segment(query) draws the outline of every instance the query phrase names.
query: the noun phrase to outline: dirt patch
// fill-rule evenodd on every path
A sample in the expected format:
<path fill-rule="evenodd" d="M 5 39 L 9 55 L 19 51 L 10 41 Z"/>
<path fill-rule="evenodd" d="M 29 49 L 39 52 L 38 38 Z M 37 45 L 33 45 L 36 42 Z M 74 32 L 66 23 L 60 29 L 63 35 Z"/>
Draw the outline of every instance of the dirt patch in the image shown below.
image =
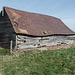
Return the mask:
<path fill-rule="evenodd" d="M 68 45 L 59 45 L 55 46 L 47 47 L 48 50 L 58 49 L 63 48 L 68 48 L 72 46 L 75 46 L 75 44 L 70 44 Z"/>

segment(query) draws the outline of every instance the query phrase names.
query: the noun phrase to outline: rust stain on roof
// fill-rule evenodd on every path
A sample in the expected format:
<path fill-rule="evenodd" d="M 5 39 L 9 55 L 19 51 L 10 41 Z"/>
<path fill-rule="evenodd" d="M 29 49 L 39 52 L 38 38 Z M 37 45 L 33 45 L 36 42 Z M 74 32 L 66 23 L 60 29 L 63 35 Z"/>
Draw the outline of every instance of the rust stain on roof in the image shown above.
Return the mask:
<path fill-rule="evenodd" d="M 36 36 L 43 36 L 57 34 L 65 34 L 63 35 L 75 34 L 75 32 L 74 32 L 67 27 L 60 19 L 50 16 L 40 14 L 32 13 L 27 12 L 18 10 L 12 8 L 4 7 L 4 9 L 6 12 L 8 16 L 9 17 L 14 29 L 16 33 L 24 34 Z M 14 22 L 15 22 L 19 25 L 16 27 L 14 26 Z M 48 32 L 46 34 L 44 33 L 43 35 L 42 31 Z"/>

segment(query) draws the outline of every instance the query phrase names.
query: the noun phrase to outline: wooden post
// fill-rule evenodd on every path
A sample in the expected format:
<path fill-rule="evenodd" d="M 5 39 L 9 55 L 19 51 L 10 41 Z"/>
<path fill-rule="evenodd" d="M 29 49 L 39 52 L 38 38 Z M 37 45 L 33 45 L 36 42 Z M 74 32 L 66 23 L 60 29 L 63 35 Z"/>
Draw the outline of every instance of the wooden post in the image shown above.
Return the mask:
<path fill-rule="evenodd" d="M 12 55 L 12 39 L 10 42 L 10 52 Z"/>
<path fill-rule="evenodd" d="M 15 52 L 17 49 L 17 34 L 16 36 L 15 47 Z"/>

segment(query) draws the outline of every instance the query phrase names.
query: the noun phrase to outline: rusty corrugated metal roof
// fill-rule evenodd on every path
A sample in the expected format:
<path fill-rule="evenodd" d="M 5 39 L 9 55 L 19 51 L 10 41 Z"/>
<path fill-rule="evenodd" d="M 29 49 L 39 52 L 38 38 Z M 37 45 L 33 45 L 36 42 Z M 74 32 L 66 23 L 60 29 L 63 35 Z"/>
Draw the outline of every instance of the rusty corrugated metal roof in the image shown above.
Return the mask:
<path fill-rule="evenodd" d="M 23 34 L 31 35 L 36 36 L 43 36 L 57 34 L 63 34 L 61 35 L 65 34 L 63 35 L 75 34 L 75 33 L 66 26 L 60 19 L 50 16 L 40 14 L 32 13 L 27 12 L 18 10 L 12 8 L 4 7 L 5 10 L 7 14 L 10 19 L 14 29 L 16 33 Z"/>

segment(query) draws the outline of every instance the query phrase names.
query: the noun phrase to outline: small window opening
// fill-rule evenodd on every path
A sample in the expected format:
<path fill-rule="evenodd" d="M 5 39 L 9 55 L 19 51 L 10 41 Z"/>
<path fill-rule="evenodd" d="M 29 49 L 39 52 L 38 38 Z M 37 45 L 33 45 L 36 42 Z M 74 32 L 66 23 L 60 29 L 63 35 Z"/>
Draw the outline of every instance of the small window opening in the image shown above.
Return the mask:
<path fill-rule="evenodd" d="M 48 34 L 47 31 L 43 31 L 43 34 Z"/>
<path fill-rule="evenodd" d="M 36 44 L 33 45 L 36 46 Z"/>
<path fill-rule="evenodd" d="M 18 27 L 18 23 L 16 22 L 14 22 L 14 26 L 17 27 Z"/>
<path fill-rule="evenodd" d="M 24 40 L 24 44 L 26 41 L 27 40 Z"/>

